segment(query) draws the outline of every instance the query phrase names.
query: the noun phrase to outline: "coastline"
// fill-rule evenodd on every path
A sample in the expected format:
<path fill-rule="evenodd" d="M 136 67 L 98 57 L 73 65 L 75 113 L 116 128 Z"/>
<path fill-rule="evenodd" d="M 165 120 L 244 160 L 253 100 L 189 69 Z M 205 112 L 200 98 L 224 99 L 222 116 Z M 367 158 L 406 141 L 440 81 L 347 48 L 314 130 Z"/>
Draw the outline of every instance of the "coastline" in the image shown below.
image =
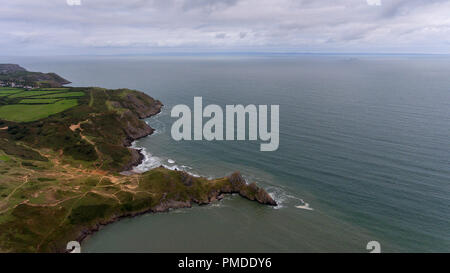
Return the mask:
<path fill-rule="evenodd" d="M 141 211 L 127 213 L 119 215 L 115 215 L 105 221 L 101 221 L 89 228 L 82 229 L 79 236 L 76 239 L 80 244 L 90 236 L 99 231 L 104 227 L 115 222 L 119 221 L 124 218 L 132 218 L 149 213 L 164 213 L 174 209 L 191 208 L 194 203 L 200 206 L 207 205 L 223 199 L 225 194 L 237 194 L 246 199 L 257 202 L 264 205 L 277 206 L 277 202 L 263 189 L 259 187 L 254 183 L 248 184 L 239 172 L 235 172 L 226 178 L 231 179 L 231 183 L 237 184 L 237 187 L 223 188 L 213 192 L 208 197 L 208 201 L 202 200 L 177 201 L 175 200 L 165 199 L 155 207 L 151 208 L 147 208 Z M 134 162 L 131 166 L 131 168 L 119 173 L 126 176 L 134 175 L 138 175 L 141 173 L 133 171 L 133 168 L 138 166 L 144 162 L 145 154 L 141 151 L 145 148 L 138 148 L 134 147 L 134 142 L 145 137 L 151 136 L 156 130 L 146 123 L 146 127 L 150 128 L 150 132 L 145 135 L 133 138 L 130 135 L 131 143 L 126 147 L 135 151 L 139 154 L 139 160 Z M 163 105 L 162 103 L 158 110 L 142 117 L 139 118 L 142 119 L 149 118 L 160 114 L 162 109 Z M 184 173 L 188 180 L 198 176 L 175 168 L 173 171 Z M 165 166 L 161 165 L 159 168 L 170 169 Z M 141 174 L 144 174 L 151 170 L 146 170 Z M 66 252 L 70 252 L 68 249 Z"/>
<path fill-rule="evenodd" d="M 179 206 L 168 207 L 164 210 L 154 211 L 150 208 L 147 210 L 139 212 L 127 214 L 122 215 L 114 217 L 106 221 L 101 222 L 97 223 L 94 227 L 85 229 L 86 230 L 82 230 L 80 235 L 79 236 L 76 240 L 77 241 L 81 244 L 83 241 L 87 240 L 90 236 L 99 231 L 104 227 L 108 225 L 116 222 L 122 220 L 120 219 L 129 218 L 133 218 L 142 215 L 150 213 L 156 213 L 167 212 L 172 209 L 189 208 L 193 207 L 191 206 L 193 205 L 188 205 L 180 202 Z M 65 252 L 70 252 L 70 250 L 66 250 Z"/>
<path fill-rule="evenodd" d="M 101 230 L 101 228 L 107 225 L 118 221 L 124 218 L 130 218 L 145 214 L 151 212 L 151 207 L 145 211 L 127 214 L 122 215 L 114 217 L 106 221 L 97 223 L 94 227 L 85 229 L 81 231 L 81 235 L 76 239 L 80 244 L 91 235 Z M 147 137 L 153 134 L 154 130 L 150 125 L 146 124 L 150 129 L 150 132 L 144 135 L 137 137 L 129 136 L 131 140 L 129 144 L 124 147 L 126 147 L 137 152 L 139 156 L 138 160 L 130 162 L 129 167 L 127 166 L 123 171 L 119 173 L 122 175 L 130 175 L 137 174 L 131 170 L 142 163 L 145 158 L 145 156 L 140 149 L 132 148 L 134 141 Z M 149 118 L 156 115 L 160 113 L 163 106 L 164 106 L 161 102 L 159 109 L 155 112 L 152 112 L 139 119 Z M 65 252 L 70 252 L 70 250 L 66 250 Z M 177 208 L 182 208 L 181 206 Z M 170 209 L 168 207 L 167 211 Z"/>
<path fill-rule="evenodd" d="M 266 191 L 258 186 L 254 183 L 248 184 L 238 171 L 225 178 L 229 179 L 232 185 L 230 188 L 226 186 L 217 190 L 211 191 L 206 200 L 201 200 L 193 198 L 187 201 L 179 201 L 170 199 L 166 199 L 167 194 L 163 197 L 163 201 L 154 207 L 150 207 L 140 211 L 116 215 L 104 221 L 97 222 L 95 225 L 89 228 L 85 228 L 80 231 L 81 234 L 75 239 L 80 243 L 96 232 L 101 230 L 106 225 L 119 221 L 124 218 L 131 218 L 150 213 L 161 213 L 168 212 L 171 210 L 185 208 L 191 208 L 194 203 L 200 206 L 208 205 L 214 202 L 222 200 L 225 194 L 236 194 L 250 201 L 255 201 L 263 205 L 276 206 L 278 205 Z M 183 171 L 186 175 L 187 180 L 194 178 Z M 165 169 L 165 167 L 159 167 Z"/>
<path fill-rule="evenodd" d="M 131 140 L 130 141 L 125 147 L 126 147 L 136 152 L 137 152 L 138 156 L 137 160 L 132 160 L 124 169 L 121 173 L 121 174 L 126 175 L 129 171 L 130 175 L 131 173 L 135 173 L 132 169 L 135 167 L 139 166 L 144 161 L 145 157 L 145 156 L 142 152 L 142 148 L 137 148 L 133 147 L 133 143 L 138 140 L 149 136 L 153 134 L 155 130 L 151 126 L 146 123 L 146 127 L 147 125 L 150 130 L 147 134 L 141 136 L 135 137 L 130 136 Z M 142 118 L 139 119 L 143 119 L 152 117 L 158 115 L 161 111 L 161 110 L 164 105 L 162 103 L 161 105 L 157 111 L 153 113 L 153 112 L 147 115 Z"/>
<path fill-rule="evenodd" d="M 125 174 L 132 171 L 133 168 L 141 164 L 145 158 L 145 155 L 141 151 L 142 149 L 133 148 L 133 142 L 153 134 L 155 130 L 149 124 L 145 123 L 147 130 L 143 133 L 135 136 L 128 134 L 128 138 L 124 142 L 124 146 L 130 150 L 132 154 L 132 159 L 128 164 L 124 166 L 124 170 L 120 174 Z M 141 112 L 137 113 L 140 121 L 141 120 L 152 117 L 161 113 L 162 109 L 164 105 L 160 100 L 155 100 L 157 109 L 155 111 L 153 108 L 145 109 Z M 137 153 L 137 158 L 135 157 Z"/>

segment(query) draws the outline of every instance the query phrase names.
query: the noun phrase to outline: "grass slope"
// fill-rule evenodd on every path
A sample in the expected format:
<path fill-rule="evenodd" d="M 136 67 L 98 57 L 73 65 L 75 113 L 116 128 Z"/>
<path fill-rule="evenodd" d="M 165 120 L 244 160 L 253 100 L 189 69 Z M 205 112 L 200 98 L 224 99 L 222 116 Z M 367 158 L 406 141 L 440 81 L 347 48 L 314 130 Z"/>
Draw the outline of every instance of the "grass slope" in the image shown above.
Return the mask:
<path fill-rule="evenodd" d="M 0 106 L 0 119 L 18 122 L 28 122 L 38 120 L 63 111 L 72 108 L 78 104 L 76 99 L 72 99 L 70 100 L 65 100 L 59 101 L 55 103 L 49 104 L 29 105 L 21 104 Z"/>
<path fill-rule="evenodd" d="M 51 104 L 58 101 L 60 99 L 47 99 L 34 98 L 30 99 L 23 99 L 19 101 L 19 104 Z"/>
<path fill-rule="evenodd" d="M 78 104 L 75 98 L 79 98 L 85 95 L 85 93 L 77 89 L 69 88 L 50 88 L 29 90 L 25 90 L 17 88 L 4 88 L 0 90 L 0 119 L 16 122 L 29 122 L 38 120 L 62 112 L 75 106 Z"/>
<path fill-rule="evenodd" d="M 64 93 L 49 94 L 47 95 L 39 96 L 39 98 L 60 98 L 77 97 L 81 97 L 85 95 L 85 93 L 83 92 L 66 92 Z"/>
<path fill-rule="evenodd" d="M 8 97 L 12 99 L 14 98 L 18 98 L 33 97 L 39 96 L 56 93 L 61 92 L 62 91 L 44 91 L 38 90 L 40 91 L 24 91 L 16 93 L 13 94 Z"/>

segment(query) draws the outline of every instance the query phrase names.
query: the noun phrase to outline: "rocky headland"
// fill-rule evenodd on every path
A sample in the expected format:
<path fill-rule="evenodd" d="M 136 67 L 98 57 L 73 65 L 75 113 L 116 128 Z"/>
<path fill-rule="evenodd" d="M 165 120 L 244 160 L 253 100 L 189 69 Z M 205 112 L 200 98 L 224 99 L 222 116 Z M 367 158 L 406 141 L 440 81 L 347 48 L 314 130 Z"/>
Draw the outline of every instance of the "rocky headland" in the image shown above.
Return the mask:
<path fill-rule="evenodd" d="M 157 213 L 180 208 L 188 208 L 195 204 L 204 205 L 220 200 L 227 194 L 237 194 L 249 200 L 272 206 L 278 205 L 267 192 L 254 183 L 248 184 L 238 171 L 226 177 L 214 179 L 193 176 L 186 172 L 159 167 L 141 174 L 129 172 L 122 174 L 142 162 L 143 156 L 139 151 L 130 147 L 133 141 L 152 134 L 154 130 L 142 119 L 158 114 L 163 106 L 161 102 L 139 91 L 124 89 L 112 90 L 94 87 L 68 87 L 58 92 L 79 94 L 76 106 L 45 118 L 24 122 L 16 122 L 9 120 L 0 120 L 0 232 L 0 252 L 65 252 L 67 242 L 75 240 L 80 241 L 103 226 L 124 217 L 130 217 L 149 212 Z M 24 72 L 20 68 L 7 65 L 0 68 L 7 74 Z M 0 98 L 0 105 L 16 104 L 19 100 L 5 96 Z M 10 88 L 6 92 L 13 94 L 25 94 L 38 91 L 15 91 Z"/>

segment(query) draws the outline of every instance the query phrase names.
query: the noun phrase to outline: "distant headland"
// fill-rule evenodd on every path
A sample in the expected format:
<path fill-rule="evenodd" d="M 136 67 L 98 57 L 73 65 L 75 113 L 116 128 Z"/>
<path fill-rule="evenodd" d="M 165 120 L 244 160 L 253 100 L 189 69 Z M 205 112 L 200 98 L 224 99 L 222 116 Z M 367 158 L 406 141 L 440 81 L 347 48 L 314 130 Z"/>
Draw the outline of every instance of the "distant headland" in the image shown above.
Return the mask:
<path fill-rule="evenodd" d="M 63 85 L 71 83 L 65 79 L 54 73 L 29 72 L 24 68 L 16 64 L 0 64 L 0 87 L 13 87 L 29 89 L 51 87 L 60 87 Z"/>

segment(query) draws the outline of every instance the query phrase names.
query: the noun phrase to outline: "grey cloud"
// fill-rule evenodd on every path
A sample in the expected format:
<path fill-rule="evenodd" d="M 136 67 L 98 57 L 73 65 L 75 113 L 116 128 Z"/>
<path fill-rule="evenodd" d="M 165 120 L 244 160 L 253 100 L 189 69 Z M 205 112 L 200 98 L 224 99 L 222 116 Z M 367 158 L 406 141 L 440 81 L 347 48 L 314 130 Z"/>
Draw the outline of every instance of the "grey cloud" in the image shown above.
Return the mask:
<path fill-rule="evenodd" d="M 226 34 L 224 33 L 218 33 L 220 34 L 216 34 L 215 37 L 217 39 L 222 39 L 226 38 Z"/>
<path fill-rule="evenodd" d="M 122 48 L 121 52 L 138 48 L 143 52 L 152 52 L 155 48 L 166 51 L 181 49 L 189 51 L 214 50 L 246 51 L 251 50 L 297 50 L 369 52 L 386 50 L 397 48 L 407 52 L 412 51 L 450 53 L 448 46 L 450 39 L 450 1 L 438 0 L 382 0 L 382 6 L 369 6 L 365 0 L 176 0 L 82 0 L 82 6 L 68 6 L 65 0 L 15 0 L 3 3 L 0 8 L 0 54 L 17 54 L 28 53 L 43 54 L 42 50 L 53 52 L 67 53 L 68 49 L 83 54 L 98 53 L 100 48 Z"/>
<path fill-rule="evenodd" d="M 389 1 L 382 1 L 382 11 L 381 15 L 385 17 L 394 17 L 398 16 L 407 15 L 416 10 L 424 7 L 442 3 L 448 2 L 448 0 L 430 0 L 426 1 L 420 0 L 393 0 Z"/>
<path fill-rule="evenodd" d="M 182 5 L 183 10 L 198 9 L 202 9 L 208 12 L 211 12 L 218 9 L 222 9 L 236 4 L 238 0 L 192 0 L 188 1 L 184 1 Z"/>

